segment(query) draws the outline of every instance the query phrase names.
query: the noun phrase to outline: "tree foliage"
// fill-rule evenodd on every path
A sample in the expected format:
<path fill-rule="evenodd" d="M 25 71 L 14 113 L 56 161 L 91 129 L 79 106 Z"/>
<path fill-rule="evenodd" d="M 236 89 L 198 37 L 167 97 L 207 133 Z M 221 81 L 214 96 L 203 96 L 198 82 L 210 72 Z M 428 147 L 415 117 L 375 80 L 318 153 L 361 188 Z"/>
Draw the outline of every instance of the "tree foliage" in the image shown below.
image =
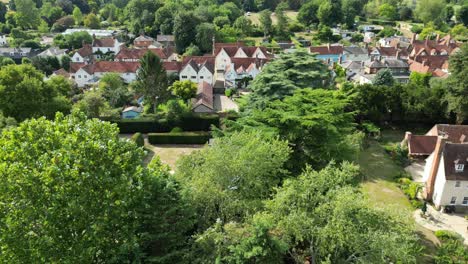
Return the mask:
<path fill-rule="evenodd" d="M 1 180 L 0 208 L 0 245 L 2 249 L 0 261 L 12 263 L 42 261 L 62 263 L 84 263 L 97 262 L 116 263 L 141 262 L 149 254 L 164 263 L 175 261 L 172 257 L 177 255 L 177 251 L 185 239 L 183 232 L 191 226 L 185 205 L 178 196 L 177 184 L 171 179 L 166 169 L 156 162 L 146 168 L 142 167 L 143 150 L 132 142 L 118 139 L 118 128 L 114 125 L 96 120 L 85 120 L 82 115 L 73 115 L 66 117 L 60 114 L 52 121 L 42 119 L 25 121 L 19 127 L 6 131 L 0 138 L 1 145 L 0 158 L 5 163 L 0 169 Z"/>
<path fill-rule="evenodd" d="M 187 101 L 196 96 L 197 89 L 197 85 L 193 82 L 189 80 L 184 80 L 186 81 L 175 81 L 169 88 L 173 95 L 178 97 L 184 100 L 185 101 Z"/>
<path fill-rule="evenodd" d="M 456 114 L 457 118 L 457 123 L 461 123 L 468 118 L 468 101 L 465 99 L 468 98 L 468 86 L 466 85 L 468 82 L 468 67 L 467 63 L 468 59 L 468 44 L 465 44 L 461 47 L 459 52 L 453 54 L 450 59 L 449 64 L 451 74 L 447 81 L 445 82 L 447 91 L 448 110 Z"/>
<path fill-rule="evenodd" d="M 145 97 L 145 103 L 151 106 L 152 110 L 156 109 L 156 104 L 165 102 L 169 99 L 170 93 L 168 90 L 168 83 L 167 74 L 162 62 L 158 56 L 151 52 L 147 52 L 140 61 L 141 65 L 140 69 L 137 74 L 137 79 L 135 85 L 136 91 Z"/>
<path fill-rule="evenodd" d="M 293 94 L 296 89 L 305 88 L 325 88 L 329 85 L 330 77 L 330 73 L 325 64 L 314 56 L 304 51 L 300 50 L 295 52 L 281 55 L 280 58 L 269 63 L 264 67 L 262 71 L 253 81 L 249 87 L 252 92 L 250 98 L 249 107 L 256 108 L 261 108 L 269 101 L 280 99 Z"/>

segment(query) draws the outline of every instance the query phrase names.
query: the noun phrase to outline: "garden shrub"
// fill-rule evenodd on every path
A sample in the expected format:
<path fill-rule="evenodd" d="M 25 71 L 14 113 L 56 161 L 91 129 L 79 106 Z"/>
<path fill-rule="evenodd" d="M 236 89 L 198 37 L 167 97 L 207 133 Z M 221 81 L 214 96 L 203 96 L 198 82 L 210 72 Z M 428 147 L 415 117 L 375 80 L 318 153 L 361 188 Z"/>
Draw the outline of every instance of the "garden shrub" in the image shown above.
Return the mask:
<path fill-rule="evenodd" d="M 207 143 L 210 138 L 210 132 L 179 132 L 177 133 L 152 133 L 148 134 L 148 141 L 152 144 L 203 144 Z"/>
<path fill-rule="evenodd" d="M 175 127 L 169 132 L 172 133 L 178 133 L 183 132 L 183 129 L 179 127 Z"/>
<path fill-rule="evenodd" d="M 463 241 L 463 237 L 457 233 L 452 231 L 446 230 L 437 230 L 436 232 L 435 230 L 435 235 L 437 238 L 443 242 L 443 241 L 452 240 L 458 240 Z"/>
<path fill-rule="evenodd" d="M 144 146 L 144 138 L 142 134 L 138 132 L 136 133 L 131 137 L 132 141 L 134 141 L 135 142 L 137 146 L 142 147 Z"/>

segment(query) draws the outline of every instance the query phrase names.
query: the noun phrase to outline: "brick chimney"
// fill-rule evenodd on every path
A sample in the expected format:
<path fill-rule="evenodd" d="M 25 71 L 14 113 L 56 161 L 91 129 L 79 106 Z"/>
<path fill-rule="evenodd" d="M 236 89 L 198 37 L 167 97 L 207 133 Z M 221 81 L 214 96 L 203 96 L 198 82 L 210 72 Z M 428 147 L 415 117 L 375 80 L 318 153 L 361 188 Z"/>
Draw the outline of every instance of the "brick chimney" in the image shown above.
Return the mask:
<path fill-rule="evenodd" d="M 438 43 L 440 39 L 440 34 L 437 34 L 436 37 L 436 42 Z"/>
<path fill-rule="evenodd" d="M 430 169 L 429 176 L 426 182 L 425 194 L 424 197 L 426 201 L 432 201 L 432 199 L 434 192 L 434 187 L 440 163 L 443 150 L 446 142 L 446 138 L 444 137 L 439 136 L 437 140 L 436 146 L 434 151 L 433 154 L 433 158 L 432 163 Z"/>
<path fill-rule="evenodd" d="M 400 143 L 400 147 L 403 147 L 408 146 L 409 153 L 410 151 L 409 146 L 409 142 L 411 138 L 412 134 L 412 133 L 408 131 L 404 133 L 406 134 L 405 135 L 403 141 Z"/>
<path fill-rule="evenodd" d="M 416 33 L 413 33 L 411 40 L 411 44 L 413 44 L 416 39 Z"/>

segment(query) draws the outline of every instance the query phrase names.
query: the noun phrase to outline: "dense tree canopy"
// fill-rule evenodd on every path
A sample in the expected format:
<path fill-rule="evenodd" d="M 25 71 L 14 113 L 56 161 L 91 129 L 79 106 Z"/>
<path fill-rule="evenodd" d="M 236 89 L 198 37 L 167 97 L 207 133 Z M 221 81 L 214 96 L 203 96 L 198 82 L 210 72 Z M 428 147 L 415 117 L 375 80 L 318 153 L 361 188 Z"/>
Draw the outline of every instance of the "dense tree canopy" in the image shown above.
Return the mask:
<path fill-rule="evenodd" d="M 284 54 L 278 59 L 271 62 L 265 66 L 261 73 L 253 81 L 249 87 L 252 92 L 250 98 L 249 106 L 254 108 L 263 107 L 267 102 L 279 99 L 283 99 L 285 96 L 292 95 L 296 89 L 305 88 L 325 88 L 329 85 L 330 79 L 330 73 L 324 63 L 305 51 L 301 50 L 293 53 Z"/>
<path fill-rule="evenodd" d="M 445 83 L 446 84 L 447 92 L 448 110 L 454 112 L 457 116 L 457 122 L 462 123 L 463 121 L 468 119 L 468 100 L 465 99 L 468 98 L 468 68 L 467 64 L 468 58 L 468 44 L 464 44 L 459 52 L 455 53 L 450 59 L 450 64 L 449 64 L 451 75 Z"/>
<path fill-rule="evenodd" d="M 22 65 L 9 65 L 0 69 L 0 110 L 7 116 L 14 117 L 16 120 L 21 121 L 27 118 L 44 116 L 53 117 L 57 111 L 64 112 L 68 112 L 71 107 L 71 101 L 65 96 L 69 96 L 69 91 L 65 91 L 51 84 L 51 81 L 44 81 L 44 75 L 37 70 L 30 64 Z"/>
<path fill-rule="evenodd" d="M 177 246 L 184 242 L 183 232 L 191 226 L 189 217 L 177 194 L 177 185 L 171 180 L 167 171 L 155 162 L 147 169 L 142 166 L 143 151 L 132 142 L 118 139 L 118 130 L 116 126 L 96 120 L 86 120 L 80 115 L 64 116 L 60 114 L 52 122 L 42 119 L 25 121 L 17 128 L 9 130 L 0 137 L 2 148 L 0 152 L 1 165 L 0 198 L 0 245 L 2 249 L 1 261 L 11 263 L 45 261 L 43 262 L 78 263 L 105 262 L 114 263 L 141 262 L 149 252 L 156 258 L 163 258 L 165 263 L 174 261 L 169 258 L 176 255 Z"/>

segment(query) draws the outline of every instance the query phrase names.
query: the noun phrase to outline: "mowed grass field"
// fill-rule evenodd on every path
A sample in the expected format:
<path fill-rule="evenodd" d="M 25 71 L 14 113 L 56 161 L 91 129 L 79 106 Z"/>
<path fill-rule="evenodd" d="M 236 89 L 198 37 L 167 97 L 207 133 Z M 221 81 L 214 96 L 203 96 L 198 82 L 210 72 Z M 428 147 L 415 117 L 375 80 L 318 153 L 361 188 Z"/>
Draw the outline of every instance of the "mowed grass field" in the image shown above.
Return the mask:
<path fill-rule="evenodd" d="M 260 24 L 259 19 L 259 13 L 254 13 L 252 12 L 248 17 L 252 22 L 253 24 L 258 25 Z M 296 11 L 285 11 L 287 17 L 294 21 L 297 19 L 298 12 Z M 273 24 L 275 24 L 277 23 L 277 19 L 275 14 L 273 13 L 271 16 L 271 17 Z"/>

